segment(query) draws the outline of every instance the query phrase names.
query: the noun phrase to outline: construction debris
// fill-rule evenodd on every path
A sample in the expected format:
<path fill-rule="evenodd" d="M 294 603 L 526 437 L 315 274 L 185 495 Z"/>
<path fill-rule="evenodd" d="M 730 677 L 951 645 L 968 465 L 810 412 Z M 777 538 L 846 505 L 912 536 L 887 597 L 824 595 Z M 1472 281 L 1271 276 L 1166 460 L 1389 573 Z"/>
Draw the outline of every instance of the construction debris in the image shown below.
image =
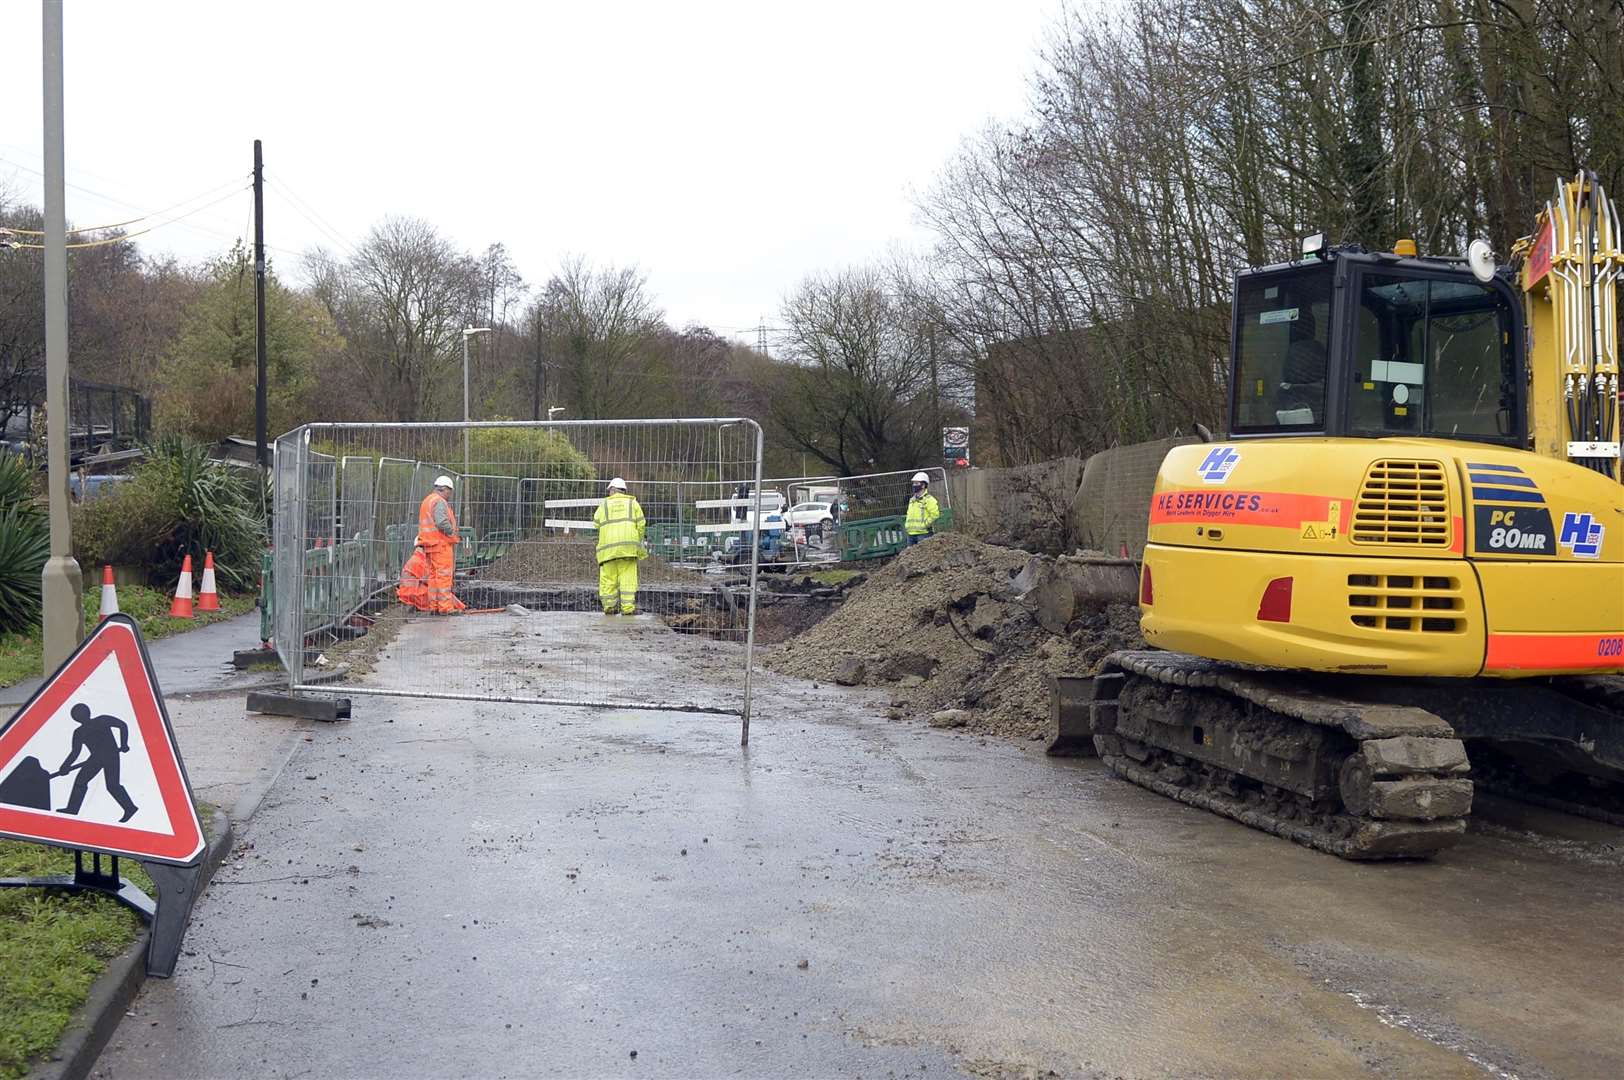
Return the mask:
<path fill-rule="evenodd" d="M 953 729 L 1025 739 L 1041 739 L 1049 727 L 1050 675 L 1089 675 L 1110 651 L 1143 646 L 1132 563 L 1083 552 L 1055 559 L 986 544 L 951 532 L 911 548 L 849 592 L 833 613 L 803 634 L 768 652 L 767 666 L 787 674 L 850 685 L 879 686 L 891 691 L 890 714 Z"/>

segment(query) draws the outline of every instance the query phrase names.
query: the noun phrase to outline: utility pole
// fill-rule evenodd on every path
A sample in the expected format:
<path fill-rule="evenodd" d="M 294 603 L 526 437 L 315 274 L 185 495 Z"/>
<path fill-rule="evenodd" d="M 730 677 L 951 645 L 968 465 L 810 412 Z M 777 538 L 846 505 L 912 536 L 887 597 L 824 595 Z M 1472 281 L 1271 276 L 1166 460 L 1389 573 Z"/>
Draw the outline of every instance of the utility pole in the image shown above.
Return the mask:
<path fill-rule="evenodd" d="M 269 469 L 267 398 L 267 333 L 265 307 L 265 262 L 263 216 L 263 165 L 261 140 L 255 139 L 254 145 L 253 192 L 254 218 L 254 251 L 256 330 L 256 411 L 255 420 L 256 460 L 262 470 Z"/>
<path fill-rule="evenodd" d="M 82 574 L 71 552 L 68 488 L 69 385 L 67 319 L 67 269 L 65 209 L 63 0 L 42 0 L 44 191 L 45 240 L 44 263 L 46 354 L 47 473 L 50 553 L 42 571 L 43 630 L 43 674 L 49 674 L 66 660 L 83 638 Z"/>
<path fill-rule="evenodd" d="M 533 401 L 533 420 L 541 420 L 544 392 L 544 365 L 542 335 L 542 322 L 540 305 L 538 303 L 535 324 L 535 371 Z"/>

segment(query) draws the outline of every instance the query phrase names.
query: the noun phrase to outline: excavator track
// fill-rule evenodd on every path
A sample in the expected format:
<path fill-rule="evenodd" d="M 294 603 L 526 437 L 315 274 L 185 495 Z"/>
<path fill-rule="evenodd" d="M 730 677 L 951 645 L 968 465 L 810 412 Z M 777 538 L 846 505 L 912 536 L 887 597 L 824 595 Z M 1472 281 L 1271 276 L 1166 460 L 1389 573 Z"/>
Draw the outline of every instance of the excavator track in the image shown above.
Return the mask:
<path fill-rule="evenodd" d="M 1581 784 L 1572 774 L 1559 784 L 1532 774 L 1527 764 L 1493 746 L 1485 753 L 1474 745 L 1468 748 L 1473 760 L 1473 778 L 1479 789 L 1568 814 L 1624 828 L 1624 782 L 1615 766 Z M 1548 691 L 1568 704 L 1554 706 L 1571 717 L 1586 716 L 1590 726 L 1577 738 L 1588 744 L 1591 752 L 1611 764 L 1624 757 L 1624 712 L 1624 676 L 1579 676 L 1553 679 Z M 1465 732 L 1471 728 L 1455 717 L 1449 717 Z"/>
<path fill-rule="evenodd" d="M 1427 858 L 1459 841 L 1474 793 L 1465 747 L 1449 725 L 1432 712 L 1411 706 L 1345 700 L 1291 673 L 1243 670 L 1202 658 L 1158 650 L 1112 653 L 1094 680 L 1090 722 L 1095 748 L 1107 766 L 1126 779 L 1171 798 L 1316 849 L 1352 860 Z"/>

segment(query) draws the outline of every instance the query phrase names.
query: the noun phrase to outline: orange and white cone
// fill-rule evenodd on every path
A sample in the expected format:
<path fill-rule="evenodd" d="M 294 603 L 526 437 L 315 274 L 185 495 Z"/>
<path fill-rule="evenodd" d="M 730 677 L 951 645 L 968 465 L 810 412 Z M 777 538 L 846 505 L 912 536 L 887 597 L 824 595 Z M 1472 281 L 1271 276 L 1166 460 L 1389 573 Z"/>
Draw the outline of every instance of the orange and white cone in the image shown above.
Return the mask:
<path fill-rule="evenodd" d="M 104 619 L 109 615 L 119 613 L 112 565 L 104 565 L 99 614 L 99 619 Z"/>
<path fill-rule="evenodd" d="M 191 619 L 193 615 L 192 579 L 192 560 L 190 555 L 185 555 L 170 613 L 171 617 Z"/>
<path fill-rule="evenodd" d="M 201 611 L 219 611 L 220 607 L 216 585 L 214 565 L 212 551 L 206 551 L 204 567 L 202 571 L 201 584 L 197 600 L 197 609 Z"/>

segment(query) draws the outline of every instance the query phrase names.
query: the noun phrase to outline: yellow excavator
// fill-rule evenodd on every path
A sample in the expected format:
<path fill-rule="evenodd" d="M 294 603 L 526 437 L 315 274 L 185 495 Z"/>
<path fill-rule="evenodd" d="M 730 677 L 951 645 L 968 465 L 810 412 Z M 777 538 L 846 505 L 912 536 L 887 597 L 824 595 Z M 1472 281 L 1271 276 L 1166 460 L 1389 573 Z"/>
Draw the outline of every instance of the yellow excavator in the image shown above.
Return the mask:
<path fill-rule="evenodd" d="M 1462 257 L 1421 257 L 1407 240 L 1388 253 L 1305 240 L 1302 259 L 1239 273 L 1234 290 L 1228 438 L 1173 449 L 1158 471 L 1140 580 L 1141 630 L 1153 649 L 1113 654 L 1092 684 L 1087 722 L 1097 751 L 1112 771 L 1146 788 L 1324 851 L 1355 859 L 1429 857 L 1461 837 L 1477 785 L 1624 825 L 1624 488 L 1620 458 L 1620 282 L 1624 275 L 1620 217 L 1593 174 L 1563 182 L 1504 267 L 1480 240 Z"/>

